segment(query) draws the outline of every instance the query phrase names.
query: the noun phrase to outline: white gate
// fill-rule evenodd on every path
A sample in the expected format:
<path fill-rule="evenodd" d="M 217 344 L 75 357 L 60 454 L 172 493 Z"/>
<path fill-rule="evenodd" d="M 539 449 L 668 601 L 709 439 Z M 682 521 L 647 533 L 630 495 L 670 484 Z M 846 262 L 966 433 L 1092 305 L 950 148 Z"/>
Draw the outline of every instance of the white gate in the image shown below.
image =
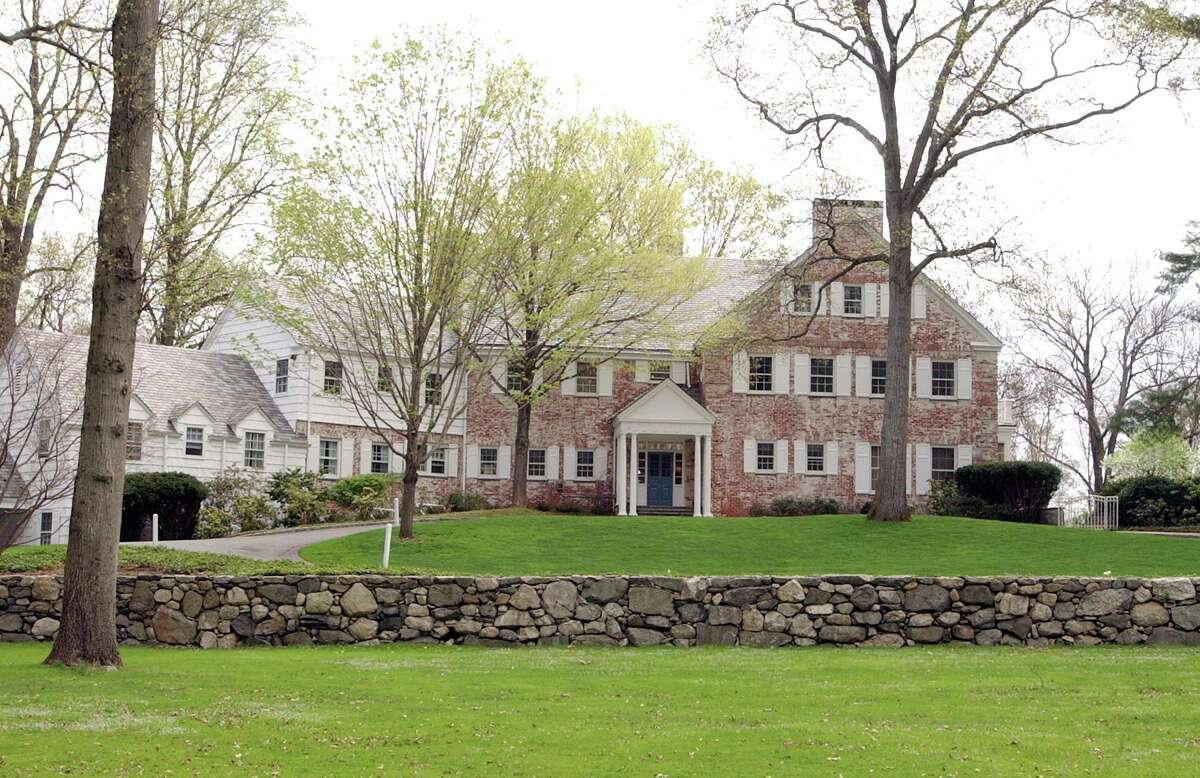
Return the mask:
<path fill-rule="evenodd" d="M 1118 496 L 1088 495 L 1074 499 L 1058 507 L 1058 525 L 1064 527 L 1114 530 L 1118 528 Z"/>

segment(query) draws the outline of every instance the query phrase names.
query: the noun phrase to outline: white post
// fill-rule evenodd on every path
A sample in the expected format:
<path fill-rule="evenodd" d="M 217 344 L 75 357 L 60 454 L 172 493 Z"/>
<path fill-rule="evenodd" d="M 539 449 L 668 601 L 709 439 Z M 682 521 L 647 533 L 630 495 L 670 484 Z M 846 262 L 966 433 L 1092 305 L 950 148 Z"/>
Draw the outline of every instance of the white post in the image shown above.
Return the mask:
<path fill-rule="evenodd" d="M 711 484 L 712 478 L 712 443 L 711 434 L 704 437 L 703 470 L 703 515 L 711 517 L 713 513 Z"/>
<path fill-rule="evenodd" d="M 622 432 L 616 436 L 616 459 L 614 469 L 614 482 L 617 506 L 617 516 L 627 516 L 627 492 L 626 488 L 627 480 L 626 451 L 626 443 L 625 436 Z"/>
<path fill-rule="evenodd" d="M 392 532 L 392 524 L 388 523 L 385 527 L 385 535 L 382 564 L 382 567 L 386 569 L 389 565 L 390 561 L 390 556 Z"/>
<path fill-rule="evenodd" d="M 702 508 L 702 475 L 703 471 L 702 460 L 702 452 L 701 435 L 694 435 L 694 456 L 692 472 L 693 484 L 693 516 L 698 517 L 703 515 Z"/>
<path fill-rule="evenodd" d="M 152 542 L 156 547 L 159 543 L 159 515 L 155 512 L 152 516 Z"/>
<path fill-rule="evenodd" d="M 400 501 L 399 497 L 393 497 L 392 514 L 392 523 L 398 527 L 400 524 Z"/>
<path fill-rule="evenodd" d="M 637 437 L 636 433 L 630 433 L 629 492 L 629 516 L 637 516 L 638 480 L 638 458 Z"/>

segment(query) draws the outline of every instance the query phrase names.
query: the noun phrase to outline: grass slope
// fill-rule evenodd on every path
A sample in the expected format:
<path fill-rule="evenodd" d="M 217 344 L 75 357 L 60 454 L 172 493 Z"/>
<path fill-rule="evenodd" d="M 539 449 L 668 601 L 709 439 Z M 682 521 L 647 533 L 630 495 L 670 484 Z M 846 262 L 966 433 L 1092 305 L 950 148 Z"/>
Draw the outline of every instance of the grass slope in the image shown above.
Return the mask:
<path fill-rule="evenodd" d="M 868 775 L 1110 775 L 1175 776 L 1195 773 L 1200 717 L 1200 665 L 1187 649 L 929 650 L 512 650 L 408 646 L 212 651 L 124 648 L 125 670 L 106 672 L 41 667 L 48 645 L 0 645 L 0 774 L 12 777 L 67 773 L 79 775 Z"/>
<path fill-rule="evenodd" d="M 266 561 L 230 555 L 140 546 L 121 546 L 119 554 L 119 567 L 124 572 L 143 570 L 177 574 L 207 573 L 225 575 L 300 574 L 319 572 L 339 573 L 350 572 L 366 572 L 374 570 L 370 565 L 352 568 L 319 568 L 309 563 L 284 560 Z M 66 545 L 48 545 L 12 548 L 0 553 L 0 574 L 51 571 L 61 571 L 66 555 Z"/>
<path fill-rule="evenodd" d="M 534 575 L 616 573 L 694 575 L 856 573 L 860 574 L 969 575 L 997 574 L 1155 576 L 1200 574 L 1200 541 L 944 517 L 919 517 L 907 524 L 877 524 L 858 516 L 721 519 L 708 518 L 555 516 L 525 511 L 506 511 L 489 516 L 418 526 L 416 542 L 392 544 L 391 570 L 421 573 Z M 321 565 L 337 567 L 380 565 L 383 537 L 381 529 L 311 545 L 301 550 L 301 557 Z"/>

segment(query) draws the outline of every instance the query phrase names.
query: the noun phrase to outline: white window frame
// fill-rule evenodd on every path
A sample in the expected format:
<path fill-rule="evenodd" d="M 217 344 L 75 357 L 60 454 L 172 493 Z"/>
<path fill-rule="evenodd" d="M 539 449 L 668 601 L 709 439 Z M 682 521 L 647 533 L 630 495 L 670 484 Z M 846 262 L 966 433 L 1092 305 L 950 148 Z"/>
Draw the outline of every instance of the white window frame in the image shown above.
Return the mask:
<path fill-rule="evenodd" d="M 195 457 L 202 458 L 204 455 L 204 427 L 185 426 L 184 445 L 184 455 L 190 457 Z M 194 453 L 190 450 L 194 443 L 199 449 Z M 192 434 L 194 432 L 198 433 L 197 439 L 193 440 Z"/>
<path fill-rule="evenodd" d="M 290 359 L 286 357 L 276 360 L 275 371 L 275 385 L 274 383 L 275 394 L 283 394 L 287 392 L 289 387 L 290 369 Z"/>
<path fill-rule="evenodd" d="M 126 461 L 141 461 L 143 456 L 143 441 L 144 429 L 143 422 L 139 421 L 127 421 L 125 441 L 126 445 L 125 457 Z"/>
<path fill-rule="evenodd" d="M 815 294 L 815 285 L 811 282 L 793 281 L 792 306 L 793 313 L 800 314 L 810 315 L 814 312 Z M 801 299 L 806 299 L 805 306 L 801 306 Z M 807 294 L 802 295 L 801 290 L 807 288 Z"/>
<path fill-rule="evenodd" d="M 863 284 L 843 284 L 842 313 L 843 316 L 854 317 L 861 317 L 865 315 L 865 290 Z M 850 293 L 854 289 L 857 293 L 857 299 L 852 300 Z M 851 311 L 851 303 L 857 303 L 857 311 Z"/>
<path fill-rule="evenodd" d="M 957 399 L 957 362 L 953 360 L 930 360 L 930 396 L 935 399 Z M 938 365 L 949 367 L 949 379 L 937 376 Z"/>
<path fill-rule="evenodd" d="M 649 362 L 648 369 L 649 383 L 660 383 L 671 378 L 671 361 L 655 360 Z"/>
<path fill-rule="evenodd" d="M 324 360 L 323 367 L 323 380 L 322 389 L 323 393 L 331 395 L 341 395 L 344 381 L 344 366 L 342 362 L 334 360 Z"/>
<path fill-rule="evenodd" d="M 505 380 L 505 388 L 507 392 L 520 392 L 523 378 L 520 368 L 511 362 L 506 365 Z"/>
<path fill-rule="evenodd" d="M 870 367 L 868 379 L 869 383 L 869 395 L 873 397 L 882 397 L 886 394 L 887 371 L 887 364 L 886 359 L 870 358 Z M 883 365 L 884 376 L 880 377 L 876 376 L 875 371 L 875 367 L 880 364 Z M 881 391 L 876 392 L 875 388 L 877 379 L 883 382 L 883 387 Z"/>
<path fill-rule="evenodd" d="M 836 393 L 836 371 L 835 358 L 831 356 L 811 356 L 809 363 L 809 395 L 832 396 Z M 818 374 L 816 368 L 818 361 L 829 364 L 829 375 Z M 827 378 L 829 382 L 829 387 L 827 391 L 817 389 L 817 380 Z"/>
<path fill-rule="evenodd" d="M 266 433 L 257 431 L 246 431 L 244 434 L 243 457 L 243 463 L 245 467 L 258 470 L 265 469 L 266 461 Z M 252 464 L 252 454 L 256 454 L 257 464 Z M 260 447 L 252 447 L 251 442 L 253 440 L 257 441 Z"/>
<path fill-rule="evenodd" d="M 775 472 L 775 464 L 776 454 L 774 441 L 765 442 L 763 441 L 756 441 L 755 446 L 755 470 L 759 473 L 771 473 Z M 768 463 L 765 468 L 764 463 Z"/>
<path fill-rule="evenodd" d="M 436 407 L 441 406 L 444 399 L 443 393 L 444 379 L 444 375 L 436 372 L 430 372 L 425 377 L 423 388 L 423 401 L 426 406 Z"/>
<path fill-rule="evenodd" d="M 340 440 L 336 438 L 319 438 L 318 445 L 317 474 L 322 477 L 337 477 L 339 473 L 340 459 Z"/>
<path fill-rule="evenodd" d="M 881 474 L 882 446 L 879 443 L 870 445 L 870 493 L 875 494 Z"/>
<path fill-rule="evenodd" d="M 49 458 L 51 451 L 51 445 L 53 434 L 52 423 L 49 418 L 42 417 L 37 419 L 37 454 L 41 459 Z"/>
<path fill-rule="evenodd" d="M 429 458 L 429 475 L 445 476 L 447 473 L 447 456 L 446 447 L 441 446 L 431 448 Z"/>
<path fill-rule="evenodd" d="M 529 448 L 527 451 L 527 458 L 526 469 L 528 478 L 544 479 L 548 477 L 548 462 L 547 449 L 543 448 Z M 542 458 L 540 463 L 534 463 L 533 458 L 534 452 L 540 452 Z M 541 469 L 540 473 L 534 472 L 534 468 L 535 464 L 540 464 Z"/>
<path fill-rule="evenodd" d="M 805 448 L 805 472 L 809 474 L 825 474 L 825 443 L 806 443 Z M 814 450 L 819 453 L 814 457 Z M 817 467 L 812 466 L 816 461 Z"/>
<path fill-rule="evenodd" d="M 575 454 L 575 480 L 593 480 L 595 477 L 595 451 L 591 449 L 578 449 Z M 586 455 L 588 461 L 584 463 L 583 458 Z"/>
<path fill-rule="evenodd" d="M 41 511 L 39 518 L 39 545 L 51 545 L 53 537 L 53 512 L 49 511 Z"/>
<path fill-rule="evenodd" d="M 582 395 L 598 395 L 599 385 L 599 372 L 598 365 L 594 362 L 583 360 L 576 361 L 575 394 Z M 590 370 L 590 373 L 585 374 L 585 369 Z"/>
<path fill-rule="evenodd" d="M 386 474 L 391 472 L 391 460 L 392 452 L 388 443 L 377 441 L 372 441 L 370 452 L 369 469 L 372 474 Z M 379 451 L 383 452 L 382 460 L 376 456 Z M 380 471 L 375 468 L 380 465 L 384 468 Z"/>
<path fill-rule="evenodd" d="M 945 446 L 930 446 L 930 483 L 938 481 L 953 481 L 956 468 L 956 458 L 957 454 L 956 447 L 952 445 Z M 935 467 L 936 452 L 949 452 L 949 459 L 950 465 L 949 469 Z"/>
<path fill-rule="evenodd" d="M 749 368 L 747 380 L 747 389 L 749 393 L 774 394 L 774 355 L 749 355 Z M 755 364 L 761 360 L 765 360 L 765 374 L 762 370 L 762 363 Z M 757 366 L 759 370 L 755 371 Z"/>
<path fill-rule="evenodd" d="M 479 477 L 499 477 L 499 447 L 491 446 L 479 447 Z M 490 453 L 490 459 L 486 456 Z"/>
<path fill-rule="evenodd" d="M 376 385 L 376 390 L 382 393 L 392 393 L 395 387 L 394 380 L 394 372 L 391 366 L 387 365 L 379 365 L 377 368 Z"/>

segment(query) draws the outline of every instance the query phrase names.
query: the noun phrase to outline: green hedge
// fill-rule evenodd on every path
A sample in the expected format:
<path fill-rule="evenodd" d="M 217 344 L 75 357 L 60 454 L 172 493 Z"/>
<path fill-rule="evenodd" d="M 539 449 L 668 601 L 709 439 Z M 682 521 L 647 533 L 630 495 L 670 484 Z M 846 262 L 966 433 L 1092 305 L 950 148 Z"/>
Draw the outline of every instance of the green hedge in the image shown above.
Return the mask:
<path fill-rule="evenodd" d="M 1004 461 L 965 466 L 956 470 L 954 488 L 945 494 L 938 493 L 938 506 L 933 509 L 940 513 L 956 513 L 963 516 L 1029 523 L 1039 523 L 1042 512 L 1060 484 L 1062 475 L 1060 469 L 1049 463 L 1025 461 Z"/>
<path fill-rule="evenodd" d="M 1168 527 L 1200 525 L 1200 478 L 1173 479 L 1162 476 L 1147 475 L 1109 481 L 1100 492 L 1105 495 L 1118 497 L 1119 524 L 1126 527 Z"/>
<path fill-rule="evenodd" d="M 149 524 L 153 513 L 159 513 L 159 537 L 163 540 L 189 539 L 194 537 L 199 509 L 208 492 L 204 484 L 191 475 L 178 472 L 160 472 L 156 473 L 134 473 L 126 476 L 123 499 L 120 537 L 122 541 L 140 540 L 149 537 Z"/>

